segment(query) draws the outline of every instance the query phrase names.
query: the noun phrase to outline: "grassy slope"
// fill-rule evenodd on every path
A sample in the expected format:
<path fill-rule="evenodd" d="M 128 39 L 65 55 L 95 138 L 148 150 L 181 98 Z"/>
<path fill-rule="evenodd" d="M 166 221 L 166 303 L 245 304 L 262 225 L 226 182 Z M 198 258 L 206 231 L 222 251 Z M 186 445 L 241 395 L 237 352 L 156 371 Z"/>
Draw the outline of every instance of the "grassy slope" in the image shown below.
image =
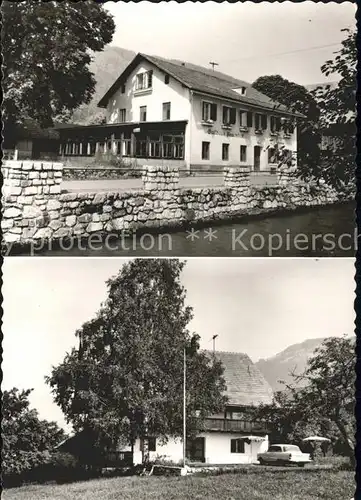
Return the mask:
<path fill-rule="evenodd" d="M 354 473 L 349 471 L 335 471 L 328 470 L 318 471 L 294 470 L 296 471 L 278 472 L 262 471 L 262 474 L 228 474 L 216 476 L 176 478 L 154 477 L 135 477 L 102 479 L 63 485 L 50 485 L 30 486 L 7 490 L 3 494 L 3 500 L 76 500 L 80 498 L 84 500 L 164 500 L 265 500 L 350 500 L 355 492 L 354 479 Z"/>

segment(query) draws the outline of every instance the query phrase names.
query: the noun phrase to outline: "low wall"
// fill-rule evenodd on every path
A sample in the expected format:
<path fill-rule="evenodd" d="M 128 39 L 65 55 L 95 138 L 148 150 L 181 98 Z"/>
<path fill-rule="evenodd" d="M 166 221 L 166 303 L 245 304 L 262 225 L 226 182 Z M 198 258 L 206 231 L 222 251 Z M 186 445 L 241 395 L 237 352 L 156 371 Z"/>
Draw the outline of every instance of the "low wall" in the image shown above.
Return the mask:
<path fill-rule="evenodd" d="M 265 213 L 279 209 L 293 209 L 297 207 L 325 205 L 341 201 L 342 197 L 326 185 L 306 185 L 297 180 L 292 172 L 279 172 L 278 177 L 278 186 L 270 187 L 252 186 L 250 182 L 250 172 L 248 167 L 228 167 L 224 169 L 224 186 L 208 188 L 179 189 L 179 172 L 177 168 L 148 166 L 144 167 L 142 179 L 143 189 L 138 191 L 120 192 L 96 192 L 62 193 L 63 164 L 59 163 L 5 161 L 2 168 L 4 177 L 2 230 L 4 242 L 26 244 L 39 239 L 58 239 L 68 237 L 85 237 L 95 233 L 121 232 L 125 230 L 141 230 L 149 228 L 161 229 L 214 220 L 224 220 L 247 214 Z"/>

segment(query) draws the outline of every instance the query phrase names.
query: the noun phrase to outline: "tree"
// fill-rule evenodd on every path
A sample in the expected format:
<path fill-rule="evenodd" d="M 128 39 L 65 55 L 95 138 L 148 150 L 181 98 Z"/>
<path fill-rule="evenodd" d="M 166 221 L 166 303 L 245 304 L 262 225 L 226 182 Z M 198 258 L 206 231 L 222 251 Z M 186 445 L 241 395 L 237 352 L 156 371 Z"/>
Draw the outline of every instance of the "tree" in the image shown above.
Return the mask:
<path fill-rule="evenodd" d="M 42 127 L 52 127 L 54 119 L 65 120 L 80 104 L 90 102 L 95 86 L 95 80 L 89 69 L 91 58 L 90 51 L 100 51 L 111 41 L 115 26 L 111 15 L 104 10 L 103 6 L 95 2 L 44 2 L 38 0 L 30 2 L 16 2 L 4 1 L 2 5 L 3 23 L 2 27 L 3 65 L 3 118 L 5 131 L 8 137 L 15 133 L 25 120 L 33 120 Z"/>
<path fill-rule="evenodd" d="M 277 394 L 275 400 L 272 405 L 261 407 L 257 412 L 257 418 L 262 418 L 268 422 L 276 436 L 282 439 L 295 439 L 300 440 L 310 434 L 326 434 L 334 443 L 338 438 L 343 445 L 346 454 L 350 459 L 351 464 L 354 464 L 355 428 L 354 408 L 355 400 L 355 347 L 352 339 L 346 337 L 326 339 L 309 360 L 303 374 L 293 374 L 296 385 L 287 385 L 285 391 Z M 301 387 L 297 385 L 301 380 L 304 385 Z"/>
<path fill-rule="evenodd" d="M 298 144 L 297 159 L 298 172 L 301 177 L 307 179 L 313 176 L 320 177 L 320 152 L 319 145 L 321 140 L 318 125 L 319 116 L 320 112 L 316 100 L 306 88 L 301 85 L 291 82 L 279 75 L 261 76 L 254 82 L 252 86 L 275 101 L 285 106 L 291 111 L 304 115 L 304 118 L 297 118 L 297 140 Z"/>
<path fill-rule="evenodd" d="M 50 457 L 49 452 L 66 437 L 64 431 L 54 422 L 39 419 L 37 411 L 29 407 L 30 404 L 28 398 L 32 390 L 21 390 L 14 388 L 9 391 L 4 390 L 3 394 L 2 411 L 2 461 L 3 475 L 7 477 L 18 476 L 47 461 Z"/>
<path fill-rule="evenodd" d="M 324 175 L 326 181 L 338 187 L 350 183 L 354 183 L 355 173 L 356 141 L 355 143 L 356 129 L 355 119 L 356 115 L 356 68 L 357 60 L 356 31 L 344 28 L 343 32 L 348 34 L 342 42 L 342 47 L 334 58 L 325 62 L 321 69 L 322 73 L 327 77 L 331 75 L 340 78 L 337 85 L 333 87 L 329 85 L 325 88 L 319 87 L 313 92 L 321 111 L 321 118 L 320 122 L 323 133 L 336 139 L 335 143 L 327 148 L 323 153 Z"/>
<path fill-rule="evenodd" d="M 186 304 L 186 292 L 179 279 L 185 263 L 172 259 L 137 259 L 122 266 L 118 275 L 108 281 L 108 297 L 95 318 L 85 324 L 76 333 L 79 338 L 79 348 L 66 355 L 64 361 L 53 369 L 48 381 L 52 389 L 56 403 L 60 405 L 68 421 L 73 423 L 75 430 L 91 430 L 103 447 L 113 447 L 122 436 L 123 443 L 132 444 L 138 436 L 146 443 L 149 436 L 155 436 L 165 443 L 169 436 L 182 436 L 183 376 L 183 350 L 186 349 L 187 369 L 187 426 L 189 435 L 197 431 L 196 421 L 201 423 L 205 416 L 222 410 L 225 402 L 222 364 L 199 350 L 199 337 L 190 333 L 186 328 L 192 317 L 192 308 Z M 146 449 L 143 460 L 147 459 Z"/>

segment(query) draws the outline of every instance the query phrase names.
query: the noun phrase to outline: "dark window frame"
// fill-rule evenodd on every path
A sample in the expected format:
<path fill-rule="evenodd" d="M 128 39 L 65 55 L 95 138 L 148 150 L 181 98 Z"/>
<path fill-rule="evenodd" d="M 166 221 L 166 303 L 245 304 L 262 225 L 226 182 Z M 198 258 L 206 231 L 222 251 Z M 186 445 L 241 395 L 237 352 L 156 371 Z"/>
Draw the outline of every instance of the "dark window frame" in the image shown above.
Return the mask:
<path fill-rule="evenodd" d="M 139 121 L 142 122 L 146 122 L 147 120 L 147 107 L 146 105 L 144 106 L 140 106 L 139 111 Z M 142 113 L 144 113 L 144 119 L 142 119 Z"/>
<path fill-rule="evenodd" d="M 202 121 L 206 121 L 211 120 L 214 122 L 217 121 L 217 114 L 218 108 L 217 104 L 210 101 L 202 101 Z"/>
<path fill-rule="evenodd" d="M 171 119 L 171 102 L 165 102 L 163 103 L 162 104 L 162 117 L 163 121 L 167 121 Z"/>
<path fill-rule="evenodd" d="M 240 145 L 240 161 L 243 162 L 247 162 L 247 145 Z"/>
<path fill-rule="evenodd" d="M 222 124 L 226 126 L 235 125 L 236 123 L 236 112 L 237 112 L 236 108 L 231 107 L 229 106 L 223 105 L 222 108 Z"/>
<path fill-rule="evenodd" d="M 229 161 L 229 156 L 230 144 L 228 143 L 222 143 L 222 161 Z"/>
<path fill-rule="evenodd" d="M 202 160 L 210 160 L 210 142 L 208 141 L 202 141 L 202 145 L 201 156 Z"/>
<path fill-rule="evenodd" d="M 235 438 L 237 439 L 232 439 L 230 440 L 231 448 L 231 453 L 235 453 L 244 454 L 245 452 L 245 441 L 239 438 Z"/>

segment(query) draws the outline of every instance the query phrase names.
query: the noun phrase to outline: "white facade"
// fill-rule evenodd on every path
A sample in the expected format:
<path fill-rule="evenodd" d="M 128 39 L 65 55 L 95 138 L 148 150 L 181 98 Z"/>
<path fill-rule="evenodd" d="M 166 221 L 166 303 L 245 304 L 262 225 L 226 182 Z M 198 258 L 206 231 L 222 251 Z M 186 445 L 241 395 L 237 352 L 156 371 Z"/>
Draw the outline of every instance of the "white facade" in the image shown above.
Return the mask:
<path fill-rule="evenodd" d="M 163 121 L 163 103 L 171 102 L 170 120 L 174 121 L 179 120 L 188 120 L 190 115 L 190 106 L 189 91 L 173 78 L 170 78 L 168 84 L 165 83 L 165 73 L 161 71 L 149 62 L 144 61 L 133 70 L 124 85 L 125 89 L 121 88 L 115 93 L 109 101 L 106 111 L 107 123 L 120 123 L 119 109 L 126 109 L 126 122 L 140 122 L 140 108 L 145 105 L 147 109 L 147 114 L 146 121 Z M 138 75 L 151 70 L 153 71 L 151 88 L 142 90 L 136 90 L 136 79 Z"/>
<path fill-rule="evenodd" d="M 191 98 L 191 117 L 189 121 L 190 134 L 190 142 L 187 146 L 191 152 L 189 162 L 194 167 L 203 168 L 244 165 L 249 165 L 255 171 L 255 147 L 260 148 L 259 152 L 260 156 L 259 170 L 269 170 L 271 163 L 268 157 L 268 148 L 272 148 L 276 142 L 294 153 L 297 149 L 296 128 L 293 133 L 286 137 L 282 132 L 277 136 L 271 135 L 270 126 L 270 113 L 266 110 L 224 100 L 211 97 L 194 92 Z M 217 107 L 217 119 L 210 126 L 202 121 L 202 114 L 203 102 L 215 103 Z M 228 128 L 224 127 L 222 122 L 223 106 L 235 108 L 236 112 L 236 123 Z M 267 118 L 267 129 L 260 134 L 255 133 L 255 114 L 265 114 Z M 240 117 L 241 110 L 245 115 L 247 111 L 253 112 L 253 127 L 248 127 L 241 128 Z M 202 142 L 209 142 L 209 159 L 202 159 Z M 222 158 L 222 144 L 229 144 L 228 151 L 229 155 L 227 160 Z M 241 146 L 246 146 L 246 155 L 241 158 Z"/>
<path fill-rule="evenodd" d="M 145 59 L 131 72 L 124 85 L 120 87 L 108 101 L 106 113 L 108 124 L 148 122 L 162 122 L 166 131 L 167 121 L 187 121 L 184 142 L 184 159 L 176 162 L 178 166 L 182 165 L 187 168 L 203 169 L 221 168 L 225 166 L 250 165 L 252 170 L 269 170 L 272 165 L 268 149 L 277 143 L 295 154 L 297 150 L 296 129 L 290 134 L 286 136 L 281 131 L 277 136 L 271 133 L 270 126 L 271 115 L 281 117 L 281 114 L 262 107 L 205 95 L 196 91 L 192 91 Z M 203 102 L 209 102 L 217 105 L 217 119 L 212 123 L 205 123 L 202 116 Z M 223 106 L 234 108 L 236 118 L 235 123 L 227 127 L 223 125 Z M 137 89 L 137 77 L 152 70 L 152 83 L 150 88 Z M 255 114 L 267 115 L 267 128 L 261 133 L 256 133 L 255 122 Z M 242 127 L 240 120 L 240 111 L 253 113 L 253 124 L 249 127 Z M 168 118 L 164 120 L 164 104 L 168 106 L 168 102 L 170 107 Z M 146 108 L 146 117 L 143 115 Z M 171 159 L 168 163 L 173 164 Z"/>
<path fill-rule="evenodd" d="M 267 435 L 259 437 L 251 436 L 249 441 L 245 441 L 245 434 L 236 433 L 214 432 L 201 432 L 198 437 L 204 438 L 204 448 L 205 464 L 221 464 L 225 465 L 236 464 L 248 464 L 257 462 L 257 454 L 267 451 L 269 443 Z M 157 438 L 155 451 L 149 451 L 149 455 L 150 461 L 159 460 L 163 462 L 170 462 L 174 464 L 182 464 L 183 458 L 183 442 L 181 438 L 169 438 L 168 443 L 162 444 Z M 142 463 L 142 453 L 141 442 L 138 438 L 134 445 L 133 461 L 136 465 Z M 242 452 L 232 451 L 231 440 L 243 440 Z"/>

